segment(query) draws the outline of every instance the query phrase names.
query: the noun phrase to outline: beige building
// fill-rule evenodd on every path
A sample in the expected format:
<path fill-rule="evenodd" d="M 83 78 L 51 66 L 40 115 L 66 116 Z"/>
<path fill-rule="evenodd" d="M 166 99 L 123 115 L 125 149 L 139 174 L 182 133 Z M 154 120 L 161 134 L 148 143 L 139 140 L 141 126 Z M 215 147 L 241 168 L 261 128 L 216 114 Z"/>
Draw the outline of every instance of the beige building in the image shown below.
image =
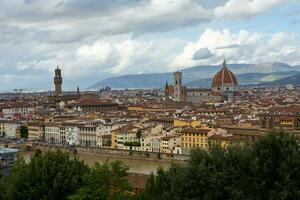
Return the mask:
<path fill-rule="evenodd" d="M 180 147 L 181 145 L 181 137 L 176 135 L 172 135 L 174 136 L 170 136 L 162 137 L 161 140 L 161 146 L 160 148 L 161 152 L 166 153 L 172 153 L 175 149 L 175 147 Z"/>
<path fill-rule="evenodd" d="M 210 131 L 210 129 L 202 129 L 186 128 L 188 129 L 184 129 L 181 131 L 182 147 L 185 148 L 200 148 L 207 149 L 208 147 L 208 134 Z"/>
<path fill-rule="evenodd" d="M 91 123 L 85 123 L 87 124 L 80 125 L 79 128 L 79 136 L 80 140 L 79 142 L 81 146 L 88 147 L 97 147 L 97 131 L 99 131 L 98 126 L 98 125 Z"/>
<path fill-rule="evenodd" d="M 32 141 L 44 141 L 45 139 L 45 126 L 43 122 L 29 122 L 28 125 L 28 139 Z"/>

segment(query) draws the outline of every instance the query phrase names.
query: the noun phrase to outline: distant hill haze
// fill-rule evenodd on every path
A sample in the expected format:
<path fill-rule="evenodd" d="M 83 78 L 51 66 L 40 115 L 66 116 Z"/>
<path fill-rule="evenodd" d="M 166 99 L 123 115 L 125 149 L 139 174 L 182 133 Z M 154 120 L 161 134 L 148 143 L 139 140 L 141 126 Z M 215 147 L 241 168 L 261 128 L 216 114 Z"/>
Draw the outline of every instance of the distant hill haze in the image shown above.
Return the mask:
<path fill-rule="evenodd" d="M 300 66 L 291 66 L 284 63 L 274 62 L 275 63 L 253 64 L 227 64 L 230 69 L 236 76 L 240 85 L 247 85 L 278 84 L 293 84 L 295 85 L 300 84 L 299 76 L 300 72 Z M 132 75 L 126 75 L 109 78 L 102 80 L 91 86 L 87 89 L 97 89 L 102 88 L 106 86 L 116 89 L 146 88 L 163 88 L 167 80 L 169 84 L 173 84 L 173 76 L 172 71 L 168 73 L 138 74 Z M 197 66 L 184 69 L 180 70 L 183 74 L 183 82 L 185 86 L 192 87 L 199 87 L 210 88 L 213 76 L 221 69 L 221 65 L 204 65 L 202 66 Z M 296 78 L 291 79 L 288 77 L 293 77 L 296 76 Z"/>

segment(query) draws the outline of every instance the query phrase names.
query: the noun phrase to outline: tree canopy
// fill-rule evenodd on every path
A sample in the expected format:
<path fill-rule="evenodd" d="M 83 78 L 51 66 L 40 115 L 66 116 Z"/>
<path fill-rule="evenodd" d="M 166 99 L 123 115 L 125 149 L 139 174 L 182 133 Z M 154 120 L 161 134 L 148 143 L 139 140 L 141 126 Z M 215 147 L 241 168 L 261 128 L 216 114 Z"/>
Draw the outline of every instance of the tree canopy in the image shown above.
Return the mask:
<path fill-rule="evenodd" d="M 84 186 L 81 188 L 73 195 L 68 199 L 72 200 L 104 200 L 108 199 L 113 200 L 121 200 L 129 198 L 126 192 L 130 191 L 130 186 L 126 179 L 128 167 L 124 165 L 119 161 L 114 162 L 106 162 L 103 164 L 96 163 L 91 169 L 89 174 L 84 177 Z"/>
<path fill-rule="evenodd" d="M 22 157 L 18 157 L 8 176 L 1 179 L 4 192 L 1 193 L 3 199 L 12 200 L 16 199 L 17 200 L 40 199 L 47 200 L 62 199 L 67 199 L 68 195 L 73 193 L 83 185 L 83 177 L 89 170 L 88 166 L 84 164 L 84 162 L 77 159 L 77 158 L 71 159 L 69 155 L 60 151 L 53 152 L 51 151 L 45 153 L 37 150 L 30 160 L 30 162 L 26 162 Z"/>
<path fill-rule="evenodd" d="M 260 139 L 254 145 L 244 146 L 231 146 L 225 149 L 218 146 L 211 147 L 208 151 L 197 149 L 192 151 L 188 164 L 184 166 L 174 165 L 167 171 L 160 169 L 156 175 L 152 175 L 143 194 L 139 195 L 141 199 L 157 200 L 162 199 L 178 200 L 199 199 L 207 200 L 214 199 L 300 199 L 300 156 L 299 141 L 292 135 L 284 133 L 272 133 Z"/>
<path fill-rule="evenodd" d="M 211 146 L 209 150 L 195 149 L 191 151 L 190 159 L 187 164 L 173 164 L 168 170 L 158 169 L 157 173 L 151 175 L 145 189 L 142 193 L 132 196 L 131 188 L 126 178 L 128 167 L 118 161 L 114 162 L 97 163 L 91 168 L 76 158 L 72 158 L 69 154 L 57 151 L 42 152 L 38 150 L 27 163 L 23 158 L 19 157 L 7 177 L 2 177 L 0 183 L 0 198 L 7 200 L 26 200 L 30 199 L 41 200 L 67 199 L 72 200 L 119 200 L 123 199 L 140 200 L 184 200 L 201 199 L 205 200 L 242 199 L 250 200 L 259 199 L 273 200 L 278 199 L 300 199 L 300 152 L 299 141 L 295 136 L 285 133 L 271 133 L 261 138 L 254 144 L 240 146 L 236 145 L 225 148 L 218 146 Z"/>

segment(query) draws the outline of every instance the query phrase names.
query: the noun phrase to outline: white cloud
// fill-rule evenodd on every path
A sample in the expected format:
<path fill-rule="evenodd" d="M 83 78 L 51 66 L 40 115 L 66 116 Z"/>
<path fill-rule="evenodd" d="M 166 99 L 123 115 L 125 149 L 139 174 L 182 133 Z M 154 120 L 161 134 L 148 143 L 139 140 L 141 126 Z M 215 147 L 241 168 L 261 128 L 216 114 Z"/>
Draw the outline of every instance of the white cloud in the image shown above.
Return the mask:
<path fill-rule="evenodd" d="M 94 0 L 83 1 L 69 0 L 50 0 L 52 1 L 41 0 L 37 1 L 33 0 L 2 0 L 0 3 L 0 24 L 25 30 L 36 35 L 40 38 L 47 41 L 60 43 L 77 41 L 92 37 L 110 34 L 124 34 L 129 33 L 138 34 L 168 31 L 183 27 L 194 25 L 225 17 L 241 19 L 262 13 L 281 3 L 285 2 L 285 0 L 211 0 L 207 1 L 191 0 L 117 0 L 113 1 L 107 0 L 100 1 Z M 48 37 L 43 37 L 46 33 Z"/>
<path fill-rule="evenodd" d="M 83 62 L 87 62 L 98 63 L 98 68 L 112 74 L 118 75 L 119 74 L 137 73 L 140 72 L 161 72 L 167 70 L 165 66 L 172 60 L 178 51 L 175 49 L 180 49 L 184 46 L 185 42 L 181 40 L 177 39 L 155 40 L 144 41 L 140 40 L 127 39 L 120 41 L 113 41 L 108 42 L 98 41 L 91 45 L 78 48 L 77 53 L 77 61 Z"/>
<path fill-rule="evenodd" d="M 230 30 L 226 29 L 219 31 L 211 29 L 206 29 L 196 42 L 190 42 L 185 46 L 183 50 L 169 65 L 170 70 L 175 69 L 178 67 L 189 67 L 202 64 L 219 64 L 223 58 L 232 63 L 251 63 L 274 62 L 286 62 L 290 64 L 295 64 L 299 63 L 300 49 L 299 36 L 292 33 L 284 33 L 266 34 L 258 32 L 249 32 L 245 30 L 241 30 L 237 32 L 231 32 Z M 194 52 L 200 49 L 205 49 L 207 48 L 215 55 L 206 59 L 198 60 L 193 59 Z"/>
<path fill-rule="evenodd" d="M 95 59 L 99 59 L 99 64 L 105 62 L 112 51 L 112 48 L 110 43 L 102 41 L 99 41 L 90 46 L 86 45 L 81 47 L 77 50 L 77 55 L 80 56 L 87 58 Z"/>
<path fill-rule="evenodd" d="M 249 17 L 253 15 L 256 15 L 265 11 L 277 5 L 286 1 L 287 0 L 229 0 L 225 5 L 217 7 L 214 11 L 214 14 L 217 18 L 226 17 L 238 19 L 238 18 Z"/>
<path fill-rule="evenodd" d="M 243 30 L 233 33 L 226 29 L 222 31 L 207 29 L 200 37 L 198 41 L 186 41 L 189 34 L 194 35 L 195 33 L 187 32 L 187 36 L 182 37 L 182 33 L 168 38 L 162 33 L 178 29 L 185 30 L 184 28 L 225 18 L 229 20 L 233 19 L 244 19 L 264 12 L 286 1 L 280 0 L 126 0 L 87 0 L 83 1 L 73 0 L 0 0 L 0 50 L 1 60 L 0 67 L 2 74 L 11 74 L 10 80 L 15 79 L 14 83 L 22 86 L 26 83 L 19 83 L 20 77 L 24 76 L 29 77 L 35 74 L 34 81 L 44 81 L 45 77 L 52 83 L 53 70 L 58 63 L 63 69 L 64 78 L 72 78 L 75 83 L 84 78 L 88 79 L 99 80 L 108 76 L 132 73 L 172 71 L 178 67 L 185 67 L 205 63 L 211 64 L 220 62 L 223 57 L 227 57 L 233 62 L 286 61 L 291 64 L 297 63 L 299 55 L 299 36 L 288 33 L 280 33 L 267 36 L 262 33 L 253 33 Z M 192 60 L 193 55 L 200 49 L 208 49 L 198 53 L 198 60 Z M 5 87 L 0 80 L 1 87 Z M 186 38 L 184 40 L 176 37 Z M 214 55 L 210 56 L 209 52 Z"/>

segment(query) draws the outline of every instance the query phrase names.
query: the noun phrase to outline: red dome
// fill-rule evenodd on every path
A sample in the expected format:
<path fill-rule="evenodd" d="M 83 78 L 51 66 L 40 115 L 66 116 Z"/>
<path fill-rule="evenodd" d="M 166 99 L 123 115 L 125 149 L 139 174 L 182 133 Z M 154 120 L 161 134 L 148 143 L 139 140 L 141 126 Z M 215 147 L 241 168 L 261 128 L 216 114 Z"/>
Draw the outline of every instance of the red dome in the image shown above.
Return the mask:
<path fill-rule="evenodd" d="M 218 72 L 216 74 L 213 79 L 212 86 L 213 87 L 219 87 L 224 85 L 229 86 L 237 86 L 238 84 L 237 80 L 234 74 L 229 70 L 225 61 L 226 60 L 224 60 L 222 69 Z"/>

